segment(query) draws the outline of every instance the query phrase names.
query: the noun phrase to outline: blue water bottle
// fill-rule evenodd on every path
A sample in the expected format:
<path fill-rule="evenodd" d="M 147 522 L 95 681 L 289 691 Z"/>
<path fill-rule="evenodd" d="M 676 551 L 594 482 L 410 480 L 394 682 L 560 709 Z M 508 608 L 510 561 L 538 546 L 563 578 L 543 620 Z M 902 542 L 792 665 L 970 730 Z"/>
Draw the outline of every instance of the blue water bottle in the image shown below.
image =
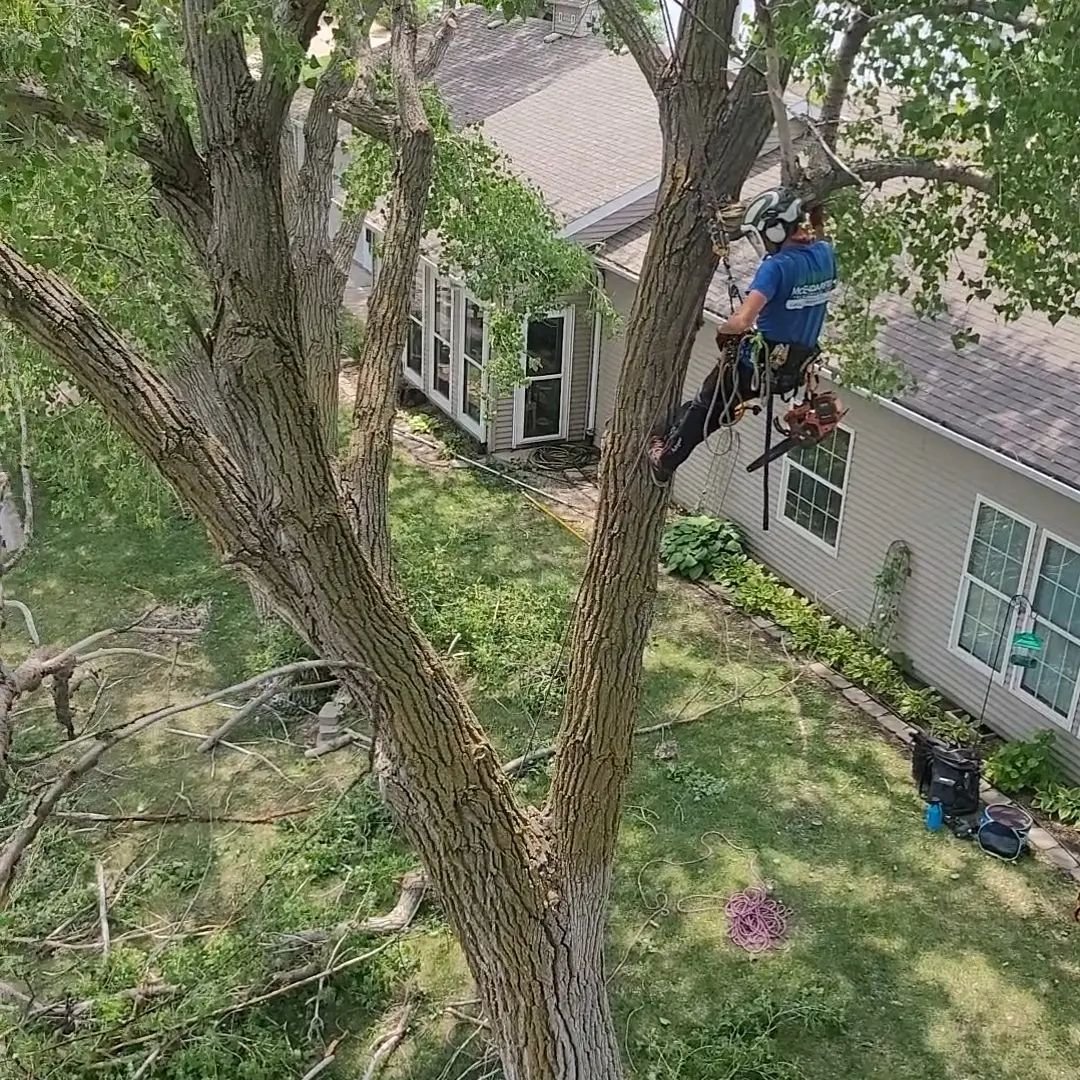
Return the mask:
<path fill-rule="evenodd" d="M 926 806 L 924 817 L 925 823 L 927 828 L 932 831 L 936 831 L 940 830 L 943 824 L 944 817 L 942 805 L 939 801 L 933 801 Z"/>

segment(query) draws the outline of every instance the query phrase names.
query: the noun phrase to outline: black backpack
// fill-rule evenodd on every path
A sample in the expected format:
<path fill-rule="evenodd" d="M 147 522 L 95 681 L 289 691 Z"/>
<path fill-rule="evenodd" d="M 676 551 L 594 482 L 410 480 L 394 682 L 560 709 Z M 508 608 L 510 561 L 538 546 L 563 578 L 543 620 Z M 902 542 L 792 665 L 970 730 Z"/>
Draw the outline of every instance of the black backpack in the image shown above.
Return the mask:
<path fill-rule="evenodd" d="M 928 802 L 939 802 L 946 818 L 976 813 L 979 807 L 980 759 L 977 751 L 967 748 L 954 748 L 936 737 L 917 731 L 914 737 L 912 767 L 913 778 L 922 798 Z"/>

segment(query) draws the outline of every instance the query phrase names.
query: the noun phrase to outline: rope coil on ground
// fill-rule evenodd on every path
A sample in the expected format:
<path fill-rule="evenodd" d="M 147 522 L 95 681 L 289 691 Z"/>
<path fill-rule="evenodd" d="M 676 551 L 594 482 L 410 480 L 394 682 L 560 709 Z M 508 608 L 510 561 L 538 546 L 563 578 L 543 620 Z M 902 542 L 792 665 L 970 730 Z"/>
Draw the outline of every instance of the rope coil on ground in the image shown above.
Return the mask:
<path fill-rule="evenodd" d="M 760 954 L 778 946 L 785 936 L 787 929 L 787 913 L 782 904 L 770 897 L 766 889 L 761 886 L 752 886 L 743 891 L 732 895 L 727 901 L 724 909 L 729 921 L 729 936 L 733 943 L 753 954 Z"/>

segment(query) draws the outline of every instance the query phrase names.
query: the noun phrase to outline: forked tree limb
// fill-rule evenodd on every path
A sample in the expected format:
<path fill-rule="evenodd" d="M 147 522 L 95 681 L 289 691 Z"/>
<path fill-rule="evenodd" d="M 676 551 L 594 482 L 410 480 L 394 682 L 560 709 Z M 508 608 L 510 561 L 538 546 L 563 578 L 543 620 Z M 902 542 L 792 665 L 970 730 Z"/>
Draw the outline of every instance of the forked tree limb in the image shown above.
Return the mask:
<path fill-rule="evenodd" d="M 413 1009 L 407 1002 L 401 1009 L 397 1021 L 392 1029 L 381 1036 L 374 1045 L 371 1059 L 360 1080 L 376 1080 L 382 1073 L 390 1057 L 401 1044 L 407 1033 Z"/>
<path fill-rule="evenodd" d="M 808 182 L 807 189 L 815 199 L 821 199 L 838 190 L 862 184 L 877 186 L 896 179 L 920 179 L 937 183 L 963 186 L 987 195 L 993 195 L 997 188 L 995 177 L 968 165 L 914 157 L 848 162 L 824 175 L 815 177 Z"/>
<path fill-rule="evenodd" d="M 602 0 L 601 7 L 620 38 L 626 45 L 650 87 L 656 92 L 668 63 L 668 58 L 653 36 L 638 6 L 631 0 Z"/>

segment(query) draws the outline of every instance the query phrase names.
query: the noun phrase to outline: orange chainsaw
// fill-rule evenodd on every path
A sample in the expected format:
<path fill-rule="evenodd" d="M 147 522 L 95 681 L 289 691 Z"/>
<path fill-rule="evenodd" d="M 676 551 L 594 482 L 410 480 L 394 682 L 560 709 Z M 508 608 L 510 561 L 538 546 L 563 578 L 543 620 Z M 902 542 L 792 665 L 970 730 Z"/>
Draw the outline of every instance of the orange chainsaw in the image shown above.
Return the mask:
<path fill-rule="evenodd" d="M 754 472 L 783 456 L 795 448 L 813 445 L 822 441 L 835 431 L 846 411 L 842 409 L 838 398 L 833 392 L 811 393 L 803 402 L 795 403 L 784 416 L 784 427 L 777 423 L 777 428 L 785 437 L 748 465 L 745 471 Z"/>

